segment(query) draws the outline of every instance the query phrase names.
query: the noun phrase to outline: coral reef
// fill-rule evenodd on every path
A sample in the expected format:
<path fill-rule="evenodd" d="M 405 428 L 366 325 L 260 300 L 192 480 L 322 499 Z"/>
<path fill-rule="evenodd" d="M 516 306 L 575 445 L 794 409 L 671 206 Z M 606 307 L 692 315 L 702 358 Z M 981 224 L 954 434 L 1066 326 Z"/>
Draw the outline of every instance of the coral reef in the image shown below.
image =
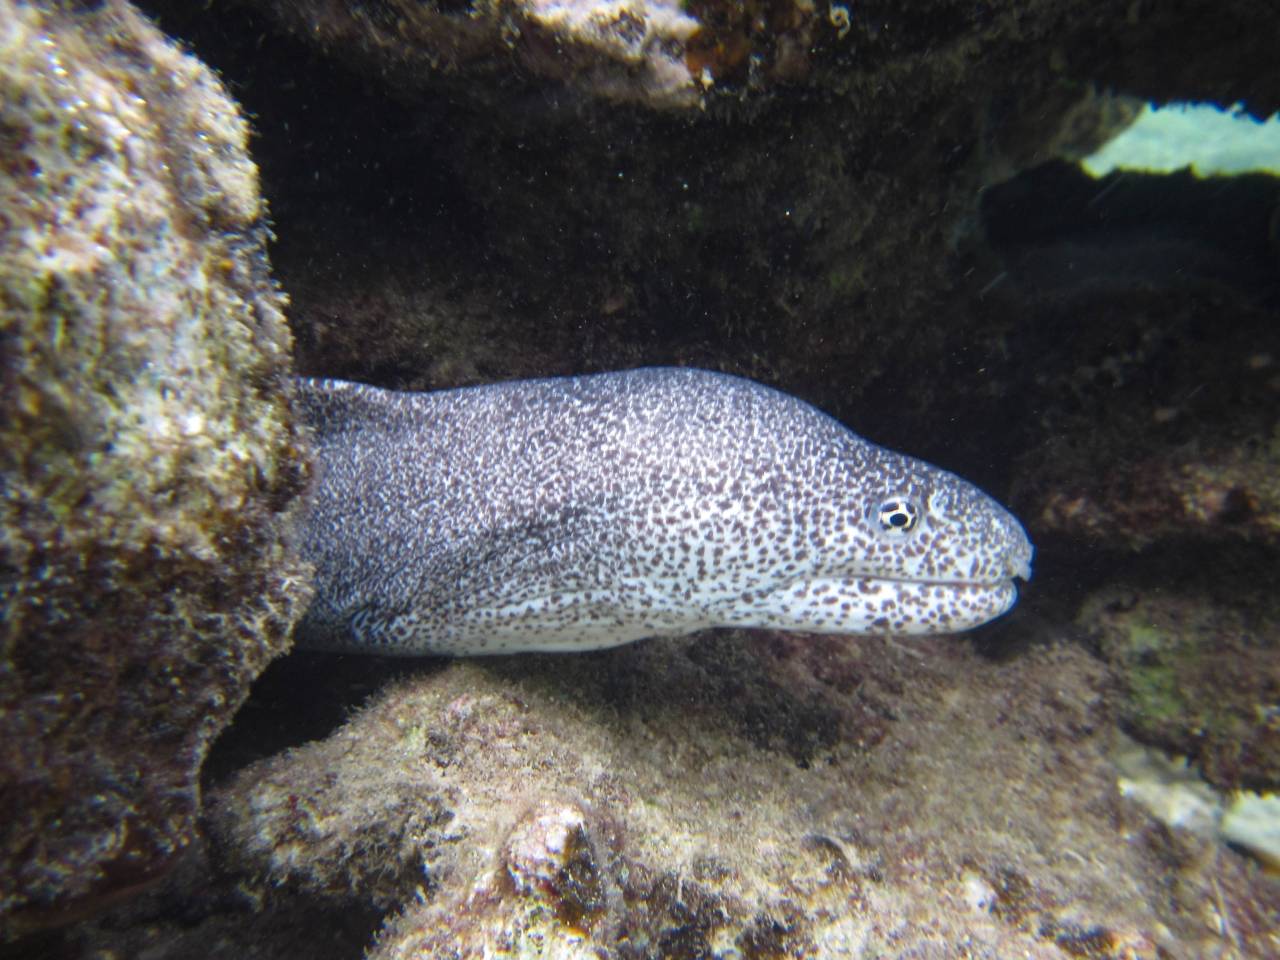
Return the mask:
<path fill-rule="evenodd" d="M 247 127 L 216 78 L 124 3 L 34 5 L 0 1 L 0 331 L 6 412 L 0 440 L 0 744 L 0 924 L 9 936 L 76 916 L 170 868 L 192 837 L 199 796 L 196 778 L 206 747 L 235 711 L 256 674 L 281 651 L 306 593 L 304 573 L 286 551 L 282 521 L 304 478 L 303 453 L 283 396 L 292 345 L 264 253 L 266 233 L 256 171 L 246 152 Z"/>
<path fill-rule="evenodd" d="M 1280 868 L 1280 796 L 1273 794 L 1264 795 L 1248 792 L 1242 792 L 1237 794 L 1222 820 L 1222 832 L 1225 839 L 1255 854 L 1274 872 Z"/>
<path fill-rule="evenodd" d="M 1127 121 L 1134 97 L 1238 100 L 1259 115 L 1280 106 L 1276 10 L 1255 4 L 886 3 L 472 4 L 286 1 L 209 6 L 149 0 L 143 5 L 229 78 L 260 133 L 254 147 L 280 239 L 272 260 L 291 296 L 300 368 L 393 386 L 429 387 L 661 362 L 697 364 L 760 377 L 816 402 L 874 440 L 943 464 L 1015 503 L 1041 549 L 1035 579 L 1013 619 L 968 641 L 911 645 L 724 633 L 574 658 L 383 667 L 307 658 L 276 663 L 210 758 L 209 853 L 195 841 L 163 884 L 102 919 L 46 934 L 29 955 L 274 956 L 469 956 L 764 957 L 799 956 L 1253 958 L 1277 952 L 1280 892 L 1258 863 L 1210 835 L 1155 820 L 1117 786 L 1115 727 L 1191 756 L 1217 786 L 1275 784 L 1276 618 L 1268 606 L 1277 558 L 1277 195 L 1275 178 L 1086 177 L 1071 163 Z M 299 587 L 272 531 L 297 482 L 278 384 L 288 348 L 261 254 L 260 208 L 239 125 L 207 73 L 162 43 L 117 0 L 99 9 L 21 7 L 2 23 L 82 31 L 121 103 L 157 127 L 123 144 L 71 126 L 64 153 L 89 172 L 129 157 L 125 188 L 76 202 L 93 177 L 64 181 L 59 211 L 112 211 L 105 237 L 159 186 L 134 169 L 181 171 L 159 236 L 191 269 L 157 357 L 91 357 L 90 369 L 128 372 L 66 396 L 61 415 L 26 418 L 22 443 L 53 444 L 67 468 L 39 473 L 53 494 L 24 504 L 74 520 L 31 576 L 85 558 L 73 586 L 22 615 L 66 614 L 3 682 L 31 683 L 22 711 L 49 744 L 133 742 L 94 761 L 181 800 L 167 845 L 119 841 L 149 876 L 188 833 L 199 754 L 263 661 L 280 648 Z M 54 666 L 100 689 L 96 642 L 132 657 L 118 679 L 126 710 L 88 704 L 65 729 L 40 712 L 71 701 Z M 175 417 L 158 448 L 118 413 L 205 341 L 231 346 L 178 377 L 147 417 Z M 120 465 L 164 490 L 174 523 L 153 531 L 155 497 L 103 499 L 115 512 L 81 509 Z M 92 288 L 116 295 L 146 283 L 132 318 L 169 302 L 134 232 L 125 231 L 130 275 Z M 23 306 L 32 342 L 147 347 L 151 338 L 74 336 Z M 220 462 L 249 445 L 261 472 L 238 501 L 224 498 Z M 20 84 L 65 82 L 28 43 L 3 48 Z M 33 101 L 5 92 L 4 144 L 26 142 L 21 130 L 60 131 L 61 97 L 38 125 L 8 122 Z M 165 67 L 136 77 L 112 58 L 142 46 Z M 189 695 L 140 720 L 175 669 Z M 33 168 L 0 166 L 19 196 L 42 196 Z M 165 550 L 137 551 L 89 526 L 110 522 Z M 82 382 L 75 366 L 37 370 L 40 391 Z M 89 288 L 72 271 L 57 293 L 67 317 Z M 69 779 L 76 769 L 25 756 L 20 770 Z M 218 96 L 192 143 L 189 98 Z M 23 873 L 14 894 L 63 901 Z M 201 326 L 234 295 L 240 321 Z M 210 519 L 186 498 L 240 504 Z M 186 551 L 192 531 L 211 531 L 206 551 Z M 184 432 L 192 424 L 217 440 L 206 449 Z M 228 636 L 261 613 L 266 631 Z M 62 848 L 70 878 L 92 873 Z M 136 876 L 115 869 L 93 895 Z M 88 633 L 77 660 L 61 641 Z"/>
<path fill-rule="evenodd" d="M 405 905 L 383 932 L 373 956 L 788 956 L 801 949 L 821 955 L 941 955 L 959 943 L 974 957 L 1140 957 L 1206 955 L 1233 942 L 1205 925 L 1203 899 L 1215 882 L 1257 869 L 1191 834 L 1166 837 L 1120 796 L 1107 754 L 1111 721 L 1102 707 L 1106 673 L 1079 648 L 1054 647 L 998 665 L 977 657 L 964 645 L 905 646 L 726 633 L 699 640 L 662 642 L 576 658 L 527 658 L 494 664 L 459 663 L 395 682 L 332 737 L 252 765 L 213 794 L 210 827 L 224 863 L 266 889 L 356 904 Z M 1164 896 L 1173 847 L 1181 858 L 1177 896 Z M 1246 953 L 1276 931 L 1263 923 L 1255 938 L 1234 943 Z"/>
<path fill-rule="evenodd" d="M 1072 535 L 1097 543 L 1120 541 L 1138 549 L 1186 535 L 1208 540 L 1243 539 L 1280 547 L 1280 433 L 1276 440 L 1264 445 L 1222 446 L 1212 451 L 1165 450 L 1105 473 L 1086 474 L 1083 470 L 1070 476 L 1069 483 L 1046 486 L 1039 518 L 1043 528 L 1070 531 Z M 1252 359 L 1264 367 L 1272 364 L 1269 356 L 1256 355 Z M 1054 464 L 1061 472 L 1068 462 L 1065 456 Z M 1156 421 L 1164 413 L 1175 415 L 1173 410 L 1156 410 Z M 1247 359 L 1241 377 L 1247 378 L 1250 372 Z M 1101 452 L 1093 447 L 1088 456 L 1097 458 Z"/>
<path fill-rule="evenodd" d="M 1099 182 L 1065 165 L 1052 165 L 990 191 L 985 199 L 989 236 L 1009 270 L 985 299 L 992 310 L 1030 312 L 1040 321 L 1012 351 L 1037 358 L 1014 393 L 1036 396 L 1033 419 L 1025 424 L 1013 503 L 1041 540 L 1059 548 L 1060 591 L 1078 601 L 1074 622 L 1115 673 L 1117 714 L 1134 737 L 1192 759 L 1219 788 L 1275 788 L 1280 759 L 1280 733 L 1270 717 L 1280 697 L 1280 625 L 1274 603 L 1280 527 L 1280 376 L 1280 332 L 1274 319 L 1280 288 L 1269 232 L 1279 191 L 1271 176 L 1197 178 L 1187 173 L 1162 176 L 1118 172 Z M 1026 218 L 1031 201 L 1041 213 Z"/>

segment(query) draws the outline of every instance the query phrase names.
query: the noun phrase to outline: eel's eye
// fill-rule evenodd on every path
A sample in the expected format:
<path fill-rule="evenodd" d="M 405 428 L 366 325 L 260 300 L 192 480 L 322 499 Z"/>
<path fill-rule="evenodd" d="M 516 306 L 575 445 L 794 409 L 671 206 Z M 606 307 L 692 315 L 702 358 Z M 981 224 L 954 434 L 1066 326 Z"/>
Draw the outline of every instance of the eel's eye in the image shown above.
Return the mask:
<path fill-rule="evenodd" d="M 882 532 L 893 535 L 904 535 L 911 532 L 918 525 L 920 514 L 918 507 L 910 500 L 903 498 L 892 498 L 883 502 L 879 507 L 876 513 Z"/>

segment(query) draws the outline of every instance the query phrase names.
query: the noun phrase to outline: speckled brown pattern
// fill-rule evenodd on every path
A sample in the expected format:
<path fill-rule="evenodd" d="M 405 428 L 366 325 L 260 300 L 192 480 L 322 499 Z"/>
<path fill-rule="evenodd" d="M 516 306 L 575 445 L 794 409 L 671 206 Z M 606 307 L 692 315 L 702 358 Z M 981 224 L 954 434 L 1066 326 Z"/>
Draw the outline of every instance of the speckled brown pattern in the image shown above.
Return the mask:
<path fill-rule="evenodd" d="M 942 633 L 974 627 L 1006 611 L 1017 598 L 1012 579 L 1029 576 L 1032 548 L 1019 522 L 985 494 L 950 473 L 870 444 L 805 403 L 749 380 L 693 369 L 651 368 L 581 377 L 516 382 L 427 394 L 397 393 L 340 381 L 299 380 L 299 408 L 317 432 L 317 480 L 302 533 L 303 552 L 317 565 L 317 596 L 298 633 L 304 645 L 390 654 L 476 654 L 608 647 L 647 636 L 682 634 L 713 626 L 779 627 L 827 633 Z"/>

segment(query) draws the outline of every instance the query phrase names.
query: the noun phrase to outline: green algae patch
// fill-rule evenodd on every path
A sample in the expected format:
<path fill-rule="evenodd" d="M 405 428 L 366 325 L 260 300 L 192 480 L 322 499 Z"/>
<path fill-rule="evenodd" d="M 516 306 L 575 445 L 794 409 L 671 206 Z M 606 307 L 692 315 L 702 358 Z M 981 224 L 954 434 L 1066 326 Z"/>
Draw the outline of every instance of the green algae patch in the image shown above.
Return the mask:
<path fill-rule="evenodd" d="M 1130 663 L 1129 684 L 1134 716 L 1139 720 L 1158 724 L 1169 724 L 1179 722 L 1187 716 L 1187 704 L 1180 692 L 1177 673 L 1174 668 L 1157 660 L 1153 663 Z"/>
<path fill-rule="evenodd" d="M 1169 724 L 1182 722 L 1188 712 L 1188 705 L 1179 685 L 1178 657 L 1188 655 L 1187 645 L 1147 624 L 1128 623 L 1128 634 L 1110 653 L 1125 665 L 1131 706 L 1131 721 L 1136 723 Z"/>

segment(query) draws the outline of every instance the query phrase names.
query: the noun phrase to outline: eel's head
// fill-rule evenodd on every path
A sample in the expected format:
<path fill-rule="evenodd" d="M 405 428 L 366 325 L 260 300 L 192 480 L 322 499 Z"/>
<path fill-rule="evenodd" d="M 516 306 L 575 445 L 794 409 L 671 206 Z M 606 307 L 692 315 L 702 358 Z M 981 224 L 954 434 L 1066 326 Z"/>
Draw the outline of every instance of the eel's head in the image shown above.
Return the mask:
<path fill-rule="evenodd" d="M 972 629 L 1008 611 L 1017 600 L 1016 578 L 1030 578 L 1033 548 L 1020 522 L 987 494 L 953 474 L 905 456 L 871 447 L 870 458 L 863 449 L 855 460 L 827 464 L 825 505 L 804 517 L 804 541 L 811 546 L 789 576 L 779 579 L 753 603 L 755 616 L 739 616 L 737 622 L 829 633 L 939 634 Z"/>
<path fill-rule="evenodd" d="M 973 628 L 1008 611 L 1018 598 L 1014 579 L 1030 579 L 1033 548 L 1020 522 L 991 497 L 952 474 L 922 464 L 907 484 L 886 487 L 867 496 L 854 518 L 860 536 L 875 547 L 871 555 L 853 558 L 843 579 L 865 598 L 863 614 L 873 614 L 872 624 L 896 633 L 944 633 Z"/>

